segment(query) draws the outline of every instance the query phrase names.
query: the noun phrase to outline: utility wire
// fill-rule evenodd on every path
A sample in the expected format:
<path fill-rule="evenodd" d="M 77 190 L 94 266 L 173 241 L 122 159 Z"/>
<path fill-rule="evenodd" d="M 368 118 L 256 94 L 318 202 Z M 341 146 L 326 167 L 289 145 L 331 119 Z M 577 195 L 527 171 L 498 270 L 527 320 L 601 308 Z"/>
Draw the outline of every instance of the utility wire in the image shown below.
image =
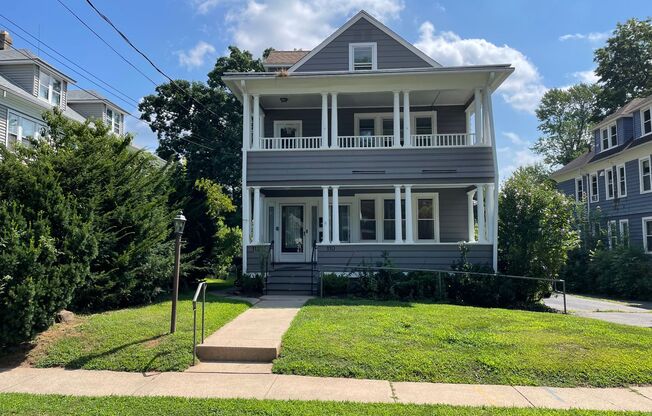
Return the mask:
<path fill-rule="evenodd" d="M 21 54 L 38 65 L 42 65 L 30 55 L 24 51 L 16 48 L 11 45 L 5 45 Z M 198 143 L 184 137 L 180 136 L 178 138 L 187 142 L 210 150 L 218 150 L 214 148 L 200 143 Z M 99 96 L 94 92 L 90 90 L 85 89 L 77 85 L 78 88 L 90 95 L 93 96 L 99 100 L 104 100 L 104 98 Z M 126 116 L 127 115 L 133 118 L 138 121 L 146 124 L 152 128 L 152 124 L 140 118 L 135 116 L 129 112 L 126 112 Z M 208 140 L 200 136 L 194 135 L 204 140 Z"/>

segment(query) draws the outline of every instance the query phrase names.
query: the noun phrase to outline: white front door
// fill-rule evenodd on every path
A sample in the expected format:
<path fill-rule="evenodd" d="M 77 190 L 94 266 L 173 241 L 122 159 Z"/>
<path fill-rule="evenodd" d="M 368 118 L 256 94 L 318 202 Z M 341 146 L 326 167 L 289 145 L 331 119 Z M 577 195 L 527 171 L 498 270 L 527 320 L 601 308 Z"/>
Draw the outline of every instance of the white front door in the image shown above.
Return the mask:
<path fill-rule="evenodd" d="M 305 204 L 299 203 L 290 203 L 286 204 L 280 204 L 280 243 L 279 245 L 281 262 L 305 262 L 311 246 L 308 234 L 309 234 L 308 228 L 309 224 L 306 213 Z"/>

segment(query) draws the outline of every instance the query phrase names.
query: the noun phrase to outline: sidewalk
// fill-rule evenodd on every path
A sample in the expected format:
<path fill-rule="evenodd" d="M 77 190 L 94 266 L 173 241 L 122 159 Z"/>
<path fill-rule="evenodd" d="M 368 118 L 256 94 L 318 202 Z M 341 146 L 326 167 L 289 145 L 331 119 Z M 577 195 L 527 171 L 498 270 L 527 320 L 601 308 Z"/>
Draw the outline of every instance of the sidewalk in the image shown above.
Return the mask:
<path fill-rule="evenodd" d="M 568 312 L 577 316 L 602 320 L 609 322 L 635 326 L 646 327 L 652 328 L 652 302 L 642 302 L 620 301 L 567 294 L 566 297 Z M 544 299 L 544 303 L 551 308 L 563 311 L 563 297 L 559 294 L 553 294 L 550 298 Z"/>
<path fill-rule="evenodd" d="M 211 398 L 242 398 L 288 400 L 307 400 L 461 405 L 470 406 L 522 407 L 535 407 L 565 409 L 572 408 L 606 410 L 652 411 L 652 387 L 612 388 L 565 388 L 421 383 L 335 378 L 325 378 L 270 374 L 180 373 L 129 373 L 105 371 L 20 368 L 0 370 L 0 393 L 13 392 L 40 394 L 57 394 L 87 396 L 122 395 L 137 396 L 169 396 Z"/>

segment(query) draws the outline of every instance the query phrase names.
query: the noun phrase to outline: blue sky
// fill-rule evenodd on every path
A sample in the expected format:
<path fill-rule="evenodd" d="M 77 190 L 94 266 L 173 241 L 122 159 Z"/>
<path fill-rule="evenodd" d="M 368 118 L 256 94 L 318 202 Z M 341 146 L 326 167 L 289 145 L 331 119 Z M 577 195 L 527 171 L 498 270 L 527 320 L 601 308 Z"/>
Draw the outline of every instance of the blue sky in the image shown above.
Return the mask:
<path fill-rule="evenodd" d="M 536 161 L 529 148 L 538 136 L 536 119 L 533 111 L 545 89 L 571 85 L 580 81 L 593 79 L 593 50 L 602 45 L 617 23 L 632 17 L 643 18 L 652 11 L 648 0 L 608 1 L 515 1 L 349 0 L 264 0 L 246 1 L 224 0 L 94 0 L 95 4 L 117 24 L 140 47 L 171 76 L 204 81 L 215 60 L 232 44 L 248 49 L 258 55 L 269 45 L 277 49 L 312 48 L 363 7 L 405 38 L 445 65 L 493 63 L 511 63 L 517 68 L 510 80 L 495 94 L 494 107 L 501 176 L 505 177 L 518 166 Z M 0 12 L 74 61 L 137 100 L 153 91 L 154 85 L 125 63 L 54 0 L 22 0 L 4 5 Z M 84 0 L 62 0 L 117 49 L 157 82 L 165 81 L 123 42 L 89 7 Z M 132 119 L 127 122 L 128 129 L 136 133 L 136 143 L 153 150 L 156 146 L 156 139 L 147 126 Z M 14 33 L 14 46 L 35 49 L 18 36 L 21 32 L 0 17 L 0 27 Z M 66 71 L 84 88 L 98 88 L 76 74 Z M 135 108 L 103 93 L 137 115 Z M 42 57 L 61 67 L 42 52 Z"/>

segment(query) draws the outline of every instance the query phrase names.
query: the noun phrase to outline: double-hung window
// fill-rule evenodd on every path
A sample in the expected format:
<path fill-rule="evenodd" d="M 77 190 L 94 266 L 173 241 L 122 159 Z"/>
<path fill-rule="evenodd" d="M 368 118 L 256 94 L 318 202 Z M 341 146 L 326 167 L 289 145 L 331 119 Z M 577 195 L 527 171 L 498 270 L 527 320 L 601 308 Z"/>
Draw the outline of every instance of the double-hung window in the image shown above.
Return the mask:
<path fill-rule="evenodd" d="M 642 135 L 646 135 L 652 133 L 652 107 L 650 107 L 645 109 L 641 110 L 641 129 Z"/>
<path fill-rule="evenodd" d="M 11 149 L 18 143 L 26 146 L 30 145 L 32 140 L 37 139 L 41 136 L 41 130 L 43 129 L 43 125 L 34 120 L 10 111 L 8 112 L 7 147 Z"/>
<path fill-rule="evenodd" d="M 46 101 L 55 106 L 59 106 L 61 102 L 62 85 L 62 81 L 59 80 L 53 77 L 49 74 L 41 71 L 39 75 L 39 90 L 38 94 L 40 98 Z"/>
<path fill-rule="evenodd" d="M 610 169 L 605 169 L 605 196 L 607 200 L 609 200 L 614 199 L 615 193 L 615 183 L 614 172 L 612 168 L 608 168 Z"/>
<path fill-rule="evenodd" d="M 652 254 L 652 217 L 643 217 L 642 220 L 643 240 L 645 253 Z"/>
<path fill-rule="evenodd" d="M 591 202 L 599 202 L 599 192 L 598 177 L 597 173 L 593 173 L 589 175 L 590 189 L 590 198 Z"/>
<path fill-rule="evenodd" d="M 628 219 L 622 219 L 620 220 L 619 221 L 619 231 L 620 239 L 621 243 L 625 246 L 629 246 L 629 226 Z"/>
<path fill-rule="evenodd" d="M 435 205 L 435 198 L 425 198 L 419 197 L 416 204 L 417 210 L 417 240 L 435 240 Z"/>
<path fill-rule="evenodd" d="M 602 151 L 607 150 L 616 146 L 617 144 L 617 129 L 616 122 L 606 127 L 601 130 L 601 135 Z"/>
<path fill-rule="evenodd" d="M 617 166 L 616 170 L 617 174 L 617 178 L 618 186 L 617 184 L 618 194 L 618 198 L 622 198 L 627 196 L 626 170 L 625 163 Z"/>
<path fill-rule="evenodd" d="M 350 229 L 351 231 L 350 218 L 350 205 L 346 204 L 341 204 L 338 206 L 339 218 L 339 242 L 351 242 L 351 236 Z M 330 217 L 331 235 L 333 237 L 333 207 L 331 204 L 330 207 L 329 213 Z"/>
<path fill-rule="evenodd" d="M 121 128 L 121 114 L 118 112 L 109 108 L 107 108 L 106 112 L 107 124 L 115 134 L 120 134 Z"/>
<path fill-rule="evenodd" d="M 581 177 L 575 179 L 575 195 L 576 201 L 581 202 L 584 198 L 585 197 L 584 186 L 583 178 Z"/>
<path fill-rule="evenodd" d="M 650 157 L 649 157 L 639 159 L 639 169 L 640 189 L 640 193 L 647 193 L 652 191 L 652 179 L 651 164 Z"/>
<path fill-rule="evenodd" d="M 617 222 L 614 220 L 610 220 L 607 224 L 608 228 L 607 232 L 608 236 L 608 240 L 609 248 L 612 249 L 616 247 L 618 243 L 618 237 Z"/>
<path fill-rule="evenodd" d="M 395 241 L 396 212 L 395 209 L 395 199 L 383 199 L 383 239 L 389 241 Z M 404 241 L 406 237 L 405 204 L 405 200 L 401 199 L 401 210 L 402 238 Z"/>
<path fill-rule="evenodd" d="M 362 71 L 377 70 L 377 47 L 376 43 L 351 43 L 349 46 L 349 71 Z"/>
<path fill-rule="evenodd" d="M 362 199 L 360 202 L 360 239 L 365 241 L 376 240 L 376 200 L 372 199 Z"/>

